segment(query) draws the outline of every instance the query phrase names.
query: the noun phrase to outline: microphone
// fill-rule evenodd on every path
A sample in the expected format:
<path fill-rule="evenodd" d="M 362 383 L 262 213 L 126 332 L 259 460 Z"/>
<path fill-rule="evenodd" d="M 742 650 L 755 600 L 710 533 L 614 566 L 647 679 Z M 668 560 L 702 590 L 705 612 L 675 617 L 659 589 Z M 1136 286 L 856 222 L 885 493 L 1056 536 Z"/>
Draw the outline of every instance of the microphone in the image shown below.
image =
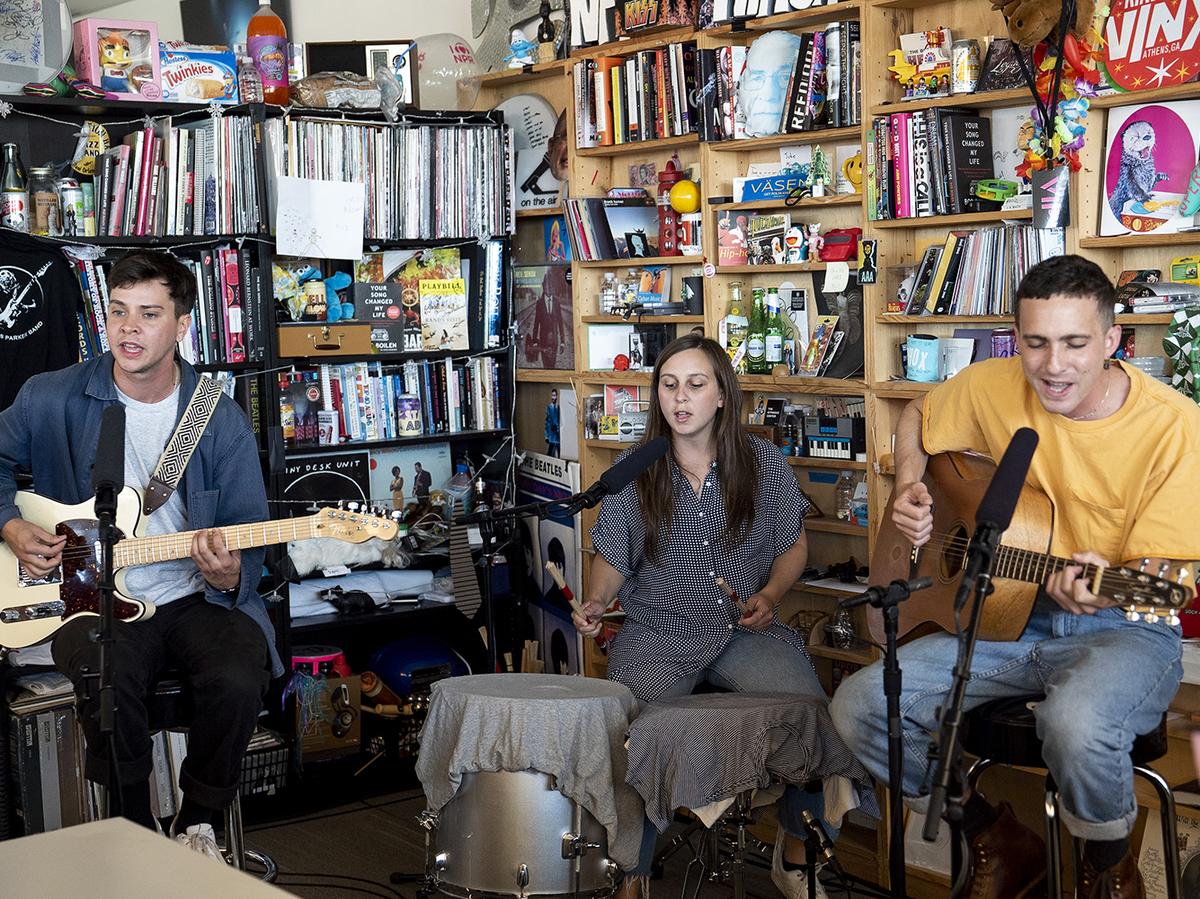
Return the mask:
<path fill-rule="evenodd" d="M 657 461 L 665 455 L 669 447 L 668 439 L 664 436 L 659 436 L 634 450 L 627 456 L 605 471 L 600 477 L 583 495 L 585 506 L 589 508 L 595 505 L 605 496 L 619 492 Z"/>
<path fill-rule="evenodd" d="M 847 610 L 868 604 L 880 609 L 891 597 L 893 591 L 898 591 L 902 594 L 901 598 L 907 598 L 908 594 L 931 587 L 933 577 L 925 576 L 906 581 L 902 579 L 893 580 L 888 586 L 872 586 L 861 594 L 838 602 L 839 608 Z"/>
<path fill-rule="evenodd" d="M 845 882 L 845 875 L 834 853 L 832 844 L 826 832 L 823 824 L 813 816 L 811 812 L 806 809 L 802 811 L 804 823 L 820 856 L 841 881 Z"/>
<path fill-rule="evenodd" d="M 117 494 L 124 488 L 125 458 L 125 407 L 119 402 L 106 407 L 103 412 L 92 474 L 92 487 L 96 500 L 96 513 L 99 518 L 105 514 L 115 515 Z"/>
<path fill-rule="evenodd" d="M 979 505 L 976 515 L 977 532 L 982 526 L 987 525 L 1001 531 L 1009 527 L 1027 473 L 1040 436 L 1032 429 L 1023 427 L 1016 431 L 1007 448 Z"/>
<path fill-rule="evenodd" d="M 976 512 L 976 526 L 968 548 L 964 573 L 955 598 L 955 612 L 964 608 L 976 579 L 984 572 L 985 565 L 990 570 L 1002 532 L 1009 527 L 1028 471 L 1039 440 L 1037 432 L 1029 428 L 1021 428 L 1016 431 L 1004 453 Z"/>

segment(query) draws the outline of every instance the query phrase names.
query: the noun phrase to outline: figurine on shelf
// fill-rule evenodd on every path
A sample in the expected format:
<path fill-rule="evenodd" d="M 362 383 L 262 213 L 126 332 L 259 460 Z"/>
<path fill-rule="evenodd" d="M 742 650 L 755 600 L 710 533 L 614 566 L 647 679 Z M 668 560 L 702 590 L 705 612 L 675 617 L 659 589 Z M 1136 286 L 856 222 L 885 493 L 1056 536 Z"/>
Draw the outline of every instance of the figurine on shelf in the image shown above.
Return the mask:
<path fill-rule="evenodd" d="M 772 238 L 770 254 L 774 264 L 784 264 L 786 260 L 786 253 L 783 241 L 777 236 Z"/>
<path fill-rule="evenodd" d="M 510 51 L 504 58 L 508 68 L 520 68 L 534 63 L 538 45 L 528 39 L 520 29 L 513 29 L 511 33 Z"/>
<path fill-rule="evenodd" d="M 784 240 L 786 255 L 785 263 L 790 264 L 804 262 L 803 254 L 807 251 L 803 230 L 796 226 L 791 226 L 785 234 Z"/>
<path fill-rule="evenodd" d="M 540 20 L 537 31 L 537 54 L 539 62 L 551 62 L 556 58 L 555 29 L 554 25 L 550 18 L 551 8 L 549 0 L 542 0 L 539 9 Z"/>
<path fill-rule="evenodd" d="M 820 227 L 819 223 L 809 223 L 807 226 L 808 233 L 806 238 L 807 254 L 810 260 L 815 261 L 819 258 L 820 252 L 824 245 L 824 240 L 821 236 L 819 231 Z"/>

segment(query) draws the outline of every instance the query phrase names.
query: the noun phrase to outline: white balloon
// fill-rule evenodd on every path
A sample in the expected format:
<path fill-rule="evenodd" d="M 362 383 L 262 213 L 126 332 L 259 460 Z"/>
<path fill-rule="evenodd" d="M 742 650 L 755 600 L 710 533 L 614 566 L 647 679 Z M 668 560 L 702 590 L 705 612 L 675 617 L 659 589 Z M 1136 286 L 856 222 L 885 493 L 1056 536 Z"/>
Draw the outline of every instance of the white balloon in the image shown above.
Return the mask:
<path fill-rule="evenodd" d="M 470 43 L 460 36 L 449 33 L 440 33 L 417 38 L 417 73 L 419 88 L 419 103 L 422 108 L 431 110 L 446 109 L 467 110 L 473 108 L 480 86 L 478 77 L 483 74 L 476 60 Z"/>

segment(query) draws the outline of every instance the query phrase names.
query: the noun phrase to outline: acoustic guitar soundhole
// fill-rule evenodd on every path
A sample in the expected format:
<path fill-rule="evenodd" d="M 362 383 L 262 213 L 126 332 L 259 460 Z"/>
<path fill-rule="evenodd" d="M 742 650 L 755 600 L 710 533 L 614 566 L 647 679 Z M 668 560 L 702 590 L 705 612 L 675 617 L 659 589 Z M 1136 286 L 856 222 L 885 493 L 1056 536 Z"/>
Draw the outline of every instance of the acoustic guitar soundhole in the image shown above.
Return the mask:
<path fill-rule="evenodd" d="M 948 581 L 957 577 L 961 572 L 965 563 L 965 555 L 969 540 L 969 536 L 962 525 L 958 525 L 951 529 L 942 548 L 939 558 L 939 578 L 944 581 Z"/>

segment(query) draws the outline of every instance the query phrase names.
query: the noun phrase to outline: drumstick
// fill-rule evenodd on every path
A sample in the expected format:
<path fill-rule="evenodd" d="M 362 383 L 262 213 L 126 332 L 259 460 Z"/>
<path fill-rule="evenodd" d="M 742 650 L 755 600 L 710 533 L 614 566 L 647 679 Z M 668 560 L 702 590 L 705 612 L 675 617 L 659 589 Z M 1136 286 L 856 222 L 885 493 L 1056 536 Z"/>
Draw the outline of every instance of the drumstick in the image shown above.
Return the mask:
<path fill-rule="evenodd" d="M 547 561 L 545 567 L 557 586 L 574 611 L 585 619 L 589 618 L 582 605 L 574 596 L 564 579 L 561 571 L 555 563 Z M 600 650 L 606 650 L 609 641 L 604 637 L 603 629 L 593 637 Z"/>
<path fill-rule="evenodd" d="M 715 581 L 716 585 L 734 602 L 743 616 L 747 613 L 747 609 L 746 603 L 740 598 L 736 592 L 722 576 L 716 576 Z"/>

